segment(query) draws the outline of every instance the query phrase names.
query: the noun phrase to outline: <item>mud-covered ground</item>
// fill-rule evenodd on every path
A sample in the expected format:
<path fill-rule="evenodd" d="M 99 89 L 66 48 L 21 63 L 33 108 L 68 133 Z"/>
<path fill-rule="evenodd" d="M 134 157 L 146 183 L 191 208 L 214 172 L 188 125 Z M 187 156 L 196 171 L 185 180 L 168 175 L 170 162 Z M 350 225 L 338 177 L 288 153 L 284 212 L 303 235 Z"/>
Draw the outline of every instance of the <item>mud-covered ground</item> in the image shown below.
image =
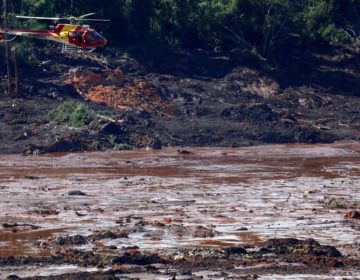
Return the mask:
<path fill-rule="evenodd" d="M 358 190 L 360 174 L 360 145 L 356 142 L 341 142 L 334 144 L 312 145 L 275 145 L 241 148 L 165 148 L 161 150 L 138 150 L 123 152 L 52 154 L 35 156 L 0 155 L 0 220 L 2 224 L 0 231 L 0 279 L 238 279 L 359 279 L 360 275 L 360 198 Z"/>
<path fill-rule="evenodd" d="M 35 153 L 63 151 L 108 150 L 125 143 L 137 147 L 186 146 L 225 146 L 229 147 L 246 146 L 267 143 L 329 143 L 343 139 L 357 139 L 360 124 L 359 73 L 360 57 L 358 53 L 350 50 L 312 50 L 307 51 L 294 49 L 267 60 L 247 52 L 222 53 L 201 51 L 179 51 L 165 52 L 152 57 L 140 56 L 126 56 L 122 53 L 109 49 L 102 54 L 62 54 L 50 49 L 35 50 L 39 61 L 31 66 L 21 68 L 21 89 L 19 98 L 0 97 L 0 153 Z M 96 114 L 96 119 L 82 128 L 75 128 L 67 122 L 56 122 L 50 112 L 69 100 L 87 104 Z"/>

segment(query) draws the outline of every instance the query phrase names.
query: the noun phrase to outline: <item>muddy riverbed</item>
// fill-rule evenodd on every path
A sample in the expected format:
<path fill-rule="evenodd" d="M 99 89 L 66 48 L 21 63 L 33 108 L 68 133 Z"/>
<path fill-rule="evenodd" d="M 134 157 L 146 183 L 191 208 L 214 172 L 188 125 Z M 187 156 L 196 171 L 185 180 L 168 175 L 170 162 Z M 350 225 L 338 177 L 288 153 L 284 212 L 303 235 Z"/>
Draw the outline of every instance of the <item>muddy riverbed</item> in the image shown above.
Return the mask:
<path fill-rule="evenodd" d="M 0 279 L 20 279 L 229 279 L 360 279 L 360 244 L 359 240 L 360 220 L 360 144 L 356 142 L 343 142 L 334 144 L 312 145 L 277 145 L 242 148 L 168 148 L 160 150 L 138 150 L 122 152 L 55 154 L 36 156 L 0 155 L 0 258 Z"/>

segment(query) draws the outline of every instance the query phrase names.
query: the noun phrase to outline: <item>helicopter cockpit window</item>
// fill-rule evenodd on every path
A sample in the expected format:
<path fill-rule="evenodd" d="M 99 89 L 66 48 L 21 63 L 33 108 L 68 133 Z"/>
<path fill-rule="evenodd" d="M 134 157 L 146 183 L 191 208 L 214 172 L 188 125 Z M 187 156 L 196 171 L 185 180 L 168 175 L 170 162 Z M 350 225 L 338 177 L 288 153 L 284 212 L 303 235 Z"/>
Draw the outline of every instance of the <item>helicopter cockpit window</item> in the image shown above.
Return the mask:
<path fill-rule="evenodd" d="M 94 31 L 88 31 L 86 34 L 86 41 L 89 43 L 95 43 L 102 39 L 102 36 L 96 32 Z"/>

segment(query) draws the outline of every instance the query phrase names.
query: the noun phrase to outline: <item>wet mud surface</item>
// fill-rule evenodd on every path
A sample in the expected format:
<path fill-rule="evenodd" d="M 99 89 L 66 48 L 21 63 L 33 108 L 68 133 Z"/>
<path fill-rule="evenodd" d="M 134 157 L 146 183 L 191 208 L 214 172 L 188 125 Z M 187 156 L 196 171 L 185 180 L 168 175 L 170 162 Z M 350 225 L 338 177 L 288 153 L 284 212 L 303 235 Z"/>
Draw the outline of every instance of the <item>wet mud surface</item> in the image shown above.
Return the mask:
<path fill-rule="evenodd" d="M 359 216 L 360 196 L 358 191 L 360 180 L 360 145 L 356 141 L 331 144 L 315 145 L 278 145 L 241 148 L 168 148 L 160 150 L 137 150 L 125 152 L 62 154 L 51 154 L 40 156 L 0 155 L 0 161 L 0 278 L 5 279 L 246 279 L 335 279 L 358 279 L 360 272 Z"/>

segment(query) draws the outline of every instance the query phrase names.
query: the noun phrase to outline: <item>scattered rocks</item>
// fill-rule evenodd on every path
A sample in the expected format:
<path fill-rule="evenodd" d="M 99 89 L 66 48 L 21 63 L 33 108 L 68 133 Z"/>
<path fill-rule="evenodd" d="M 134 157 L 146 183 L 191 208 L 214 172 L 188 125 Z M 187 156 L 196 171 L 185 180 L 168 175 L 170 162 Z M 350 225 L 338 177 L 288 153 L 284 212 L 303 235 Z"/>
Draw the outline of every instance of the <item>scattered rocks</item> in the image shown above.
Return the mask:
<path fill-rule="evenodd" d="M 126 229 L 128 230 L 112 230 L 97 232 L 92 234 L 87 237 L 89 239 L 87 240 L 96 241 L 106 239 L 113 239 L 124 238 L 128 238 L 128 235 L 131 231 L 131 229 Z"/>
<path fill-rule="evenodd" d="M 58 237 L 56 240 L 56 244 L 61 246 L 68 245 L 84 245 L 88 243 L 87 238 L 81 235 L 73 235 L 75 236 Z"/>
<path fill-rule="evenodd" d="M 55 209 L 47 208 L 43 208 L 45 209 L 37 209 L 32 212 L 33 213 L 38 214 L 44 216 L 54 215 L 58 215 L 59 213 L 60 212 Z"/>
<path fill-rule="evenodd" d="M 245 248 L 241 247 L 228 247 L 230 248 L 226 248 L 225 251 L 228 255 L 242 255 L 247 253 L 247 250 Z"/>
<path fill-rule="evenodd" d="M 275 254 L 280 255 L 286 255 L 319 256 L 333 257 L 337 258 L 343 256 L 336 248 L 331 246 L 321 245 L 313 239 L 300 240 L 291 238 L 285 239 L 271 239 L 265 242 L 264 246 L 263 251 L 268 251 Z"/>

